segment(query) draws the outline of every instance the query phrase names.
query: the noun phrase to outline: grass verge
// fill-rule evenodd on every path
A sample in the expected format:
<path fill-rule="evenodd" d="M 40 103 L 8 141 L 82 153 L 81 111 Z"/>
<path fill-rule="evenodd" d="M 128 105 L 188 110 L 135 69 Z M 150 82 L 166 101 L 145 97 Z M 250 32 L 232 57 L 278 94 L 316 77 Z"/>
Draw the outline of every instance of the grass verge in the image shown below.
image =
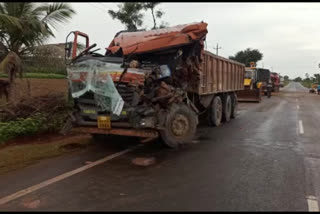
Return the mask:
<path fill-rule="evenodd" d="M 284 86 L 288 85 L 290 82 L 289 80 L 284 80 Z"/>
<path fill-rule="evenodd" d="M 309 81 L 305 80 L 301 82 L 302 85 L 307 88 L 311 88 L 313 82 L 311 80 Z"/>
<path fill-rule="evenodd" d="M 1 174 L 27 166 L 35 163 L 40 160 L 61 155 L 67 153 L 73 152 L 87 147 L 93 142 L 90 136 L 84 135 L 86 136 L 80 135 L 65 138 L 57 141 L 51 142 L 34 144 L 18 145 L 11 145 L 0 149 L 0 174 Z"/>

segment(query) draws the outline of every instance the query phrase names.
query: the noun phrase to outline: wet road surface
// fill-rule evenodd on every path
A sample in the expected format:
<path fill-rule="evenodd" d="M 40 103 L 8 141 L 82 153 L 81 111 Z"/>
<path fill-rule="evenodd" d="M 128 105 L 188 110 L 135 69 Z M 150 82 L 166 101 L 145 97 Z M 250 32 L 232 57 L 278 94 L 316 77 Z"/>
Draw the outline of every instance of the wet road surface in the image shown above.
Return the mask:
<path fill-rule="evenodd" d="M 157 142 L 135 147 L 137 144 L 133 138 L 117 138 L 109 143 L 100 143 L 84 151 L 42 161 L 38 164 L 0 176 L 0 211 L 7 211 L 305 211 L 318 208 L 316 199 L 320 197 L 320 149 L 318 125 L 320 120 L 319 104 L 320 96 L 315 94 L 309 94 L 307 89 L 297 83 L 292 82 L 270 98 L 263 97 L 262 103 L 240 103 L 238 117 L 230 122 L 214 128 L 203 126 L 199 126 L 197 138 L 194 144 L 187 145 L 178 150 L 167 149 Z M 86 161 L 95 161 L 130 147 L 134 150 L 36 190 L 27 189 L 30 193 L 11 198 L 6 203 L 1 203 L 7 196 L 83 166 Z M 137 157 L 155 157 L 155 164 L 145 167 L 133 165 L 130 161 Z"/>

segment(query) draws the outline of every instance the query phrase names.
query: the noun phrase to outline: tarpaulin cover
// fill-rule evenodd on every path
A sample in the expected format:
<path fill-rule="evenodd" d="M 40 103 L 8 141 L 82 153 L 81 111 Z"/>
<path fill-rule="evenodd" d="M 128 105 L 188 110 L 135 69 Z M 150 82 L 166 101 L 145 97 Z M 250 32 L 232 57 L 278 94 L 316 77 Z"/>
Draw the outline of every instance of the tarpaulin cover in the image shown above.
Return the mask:
<path fill-rule="evenodd" d="M 156 50 L 168 48 L 176 46 L 188 44 L 196 40 L 200 39 L 207 34 L 207 23 L 203 22 L 198 23 L 194 23 L 165 28 L 152 30 L 148 31 L 132 32 L 125 32 L 121 33 L 116 37 L 112 41 L 107 49 L 113 53 L 117 52 L 121 47 L 122 49 L 123 55 L 133 54 L 156 51 Z"/>
<path fill-rule="evenodd" d="M 122 98 L 118 92 L 111 77 L 109 73 L 112 72 L 123 72 L 123 68 L 121 68 L 121 64 L 111 63 L 91 59 L 73 65 L 68 68 L 68 78 L 69 84 L 73 98 L 77 98 L 83 95 L 87 92 L 92 91 L 95 97 L 94 97 L 96 104 L 103 110 L 112 112 L 117 115 L 120 115 L 124 104 L 124 102 Z"/>

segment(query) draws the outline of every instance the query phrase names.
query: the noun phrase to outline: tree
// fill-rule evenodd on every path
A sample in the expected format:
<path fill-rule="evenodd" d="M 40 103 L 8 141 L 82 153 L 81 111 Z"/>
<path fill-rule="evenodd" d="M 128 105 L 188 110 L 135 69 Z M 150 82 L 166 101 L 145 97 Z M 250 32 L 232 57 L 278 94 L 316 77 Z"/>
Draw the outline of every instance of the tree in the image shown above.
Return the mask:
<path fill-rule="evenodd" d="M 308 73 L 305 73 L 305 74 L 306 79 L 310 79 L 308 78 L 310 77 Z"/>
<path fill-rule="evenodd" d="M 2 81 L 0 85 L 0 90 L 6 90 L 6 95 L 12 96 L 14 80 L 17 75 L 22 76 L 23 67 L 22 64 L 21 56 L 33 50 L 35 46 L 42 44 L 45 40 L 54 35 L 52 28 L 55 30 L 59 23 L 64 23 L 70 19 L 75 12 L 70 6 L 69 4 L 63 3 L 44 3 L 42 4 L 30 2 L 4 2 L 0 4 L 0 42 L 6 50 L 7 55 L 1 63 L 0 66 L 0 71 L 8 74 L 8 81 Z"/>
<path fill-rule="evenodd" d="M 289 76 L 285 75 L 284 78 L 285 81 L 288 81 L 289 80 Z"/>
<path fill-rule="evenodd" d="M 126 26 L 127 30 L 137 30 L 142 24 L 144 15 L 140 11 L 144 8 L 144 4 L 137 2 L 126 2 L 118 5 L 118 11 L 110 10 L 108 10 L 109 15 L 114 19 L 118 19 L 120 22 Z"/>
<path fill-rule="evenodd" d="M 320 74 L 314 74 L 315 80 L 315 82 L 320 83 Z"/>
<path fill-rule="evenodd" d="M 159 27 L 161 30 L 161 28 L 165 28 L 169 26 L 169 23 L 167 22 L 162 21 Z"/>
<path fill-rule="evenodd" d="M 19 56 L 20 56 L 31 50 L 34 46 L 42 44 L 45 40 L 54 35 L 52 28 L 56 29 L 59 24 L 64 23 L 70 19 L 75 12 L 68 3 L 47 3 L 39 4 L 31 2 L 5 2 L 0 4 L 0 42 L 7 48 L 8 52 L 11 51 L 15 52 Z"/>
<path fill-rule="evenodd" d="M 310 77 L 308 73 L 305 73 L 305 77 L 307 77 L 303 80 L 306 81 L 311 81 Z"/>
<path fill-rule="evenodd" d="M 155 11 L 155 7 L 161 3 L 162 2 L 147 2 L 143 4 L 143 8 L 146 10 L 149 10 L 150 9 L 152 16 L 154 25 L 152 29 L 156 29 L 157 27 L 156 18 L 160 18 L 159 19 L 164 15 L 164 12 L 160 10 Z M 165 27 L 163 26 L 166 24 L 162 23 L 159 28 Z"/>
<path fill-rule="evenodd" d="M 302 82 L 302 78 L 301 77 L 297 77 L 293 80 L 296 82 Z"/>
<path fill-rule="evenodd" d="M 234 60 L 240 62 L 244 64 L 248 67 L 250 66 L 250 62 L 254 62 L 255 64 L 260 60 L 263 58 L 263 54 L 257 49 L 253 49 L 247 48 L 246 50 L 237 52 L 235 55 L 236 56 L 229 56 L 229 59 Z"/>

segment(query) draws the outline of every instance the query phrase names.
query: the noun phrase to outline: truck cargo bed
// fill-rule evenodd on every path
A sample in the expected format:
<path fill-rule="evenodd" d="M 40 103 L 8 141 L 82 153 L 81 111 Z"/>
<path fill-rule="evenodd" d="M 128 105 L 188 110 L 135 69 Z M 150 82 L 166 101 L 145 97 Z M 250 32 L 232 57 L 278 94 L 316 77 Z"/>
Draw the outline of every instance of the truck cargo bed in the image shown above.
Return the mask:
<path fill-rule="evenodd" d="M 204 95 L 225 92 L 244 90 L 244 79 L 245 65 L 241 63 L 218 56 L 213 54 L 208 51 L 203 51 L 203 61 L 200 70 L 200 82 L 199 86 L 195 91 L 200 95 Z"/>

